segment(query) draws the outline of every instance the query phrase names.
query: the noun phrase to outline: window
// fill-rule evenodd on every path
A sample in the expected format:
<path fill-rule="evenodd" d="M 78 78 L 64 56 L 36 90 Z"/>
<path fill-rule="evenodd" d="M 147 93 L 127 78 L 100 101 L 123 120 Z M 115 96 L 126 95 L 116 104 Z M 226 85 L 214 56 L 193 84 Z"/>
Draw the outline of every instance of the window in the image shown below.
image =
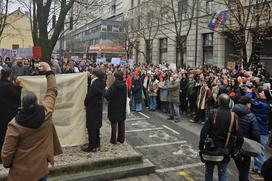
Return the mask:
<path fill-rule="evenodd" d="M 131 8 L 135 7 L 134 6 L 134 0 L 131 0 Z"/>
<path fill-rule="evenodd" d="M 112 14 L 116 14 L 116 0 L 112 0 L 112 7 L 111 5 L 112 10 Z"/>
<path fill-rule="evenodd" d="M 213 46 L 213 33 L 206 33 L 208 34 L 203 34 L 203 38 L 204 42 L 203 40 L 203 46 Z"/>
<path fill-rule="evenodd" d="M 166 24 L 167 22 L 167 12 L 165 11 L 161 13 L 160 18 L 160 23 L 162 24 Z"/>
<path fill-rule="evenodd" d="M 138 7 L 141 3 L 141 0 L 138 0 Z"/>
<path fill-rule="evenodd" d="M 167 60 L 167 45 L 168 41 L 167 38 L 161 38 L 163 39 L 159 39 L 159 63 L 166 62 Z"/>
<path fill-rule="evenodd" d="M 152 61 L 152 56 L 153 42 L 152 40 L 145 40 L 146 48 L 146 60 L 147 62 L 145 63 L 150 64 Z"/>
<path fill-rule="evenodd" d="M 185 63 L 184 62 L 186 55 L 186 38 L 187 40 L 186 36 L 180 36 L 180 40 L 179 41 L 177 36 L 176 41 L 176 62 L 177 60 L 176 64 L 179 68 L 181 66 Z M 182 43 L 181 47 L 180 44 L 180 43 Z"/>
<path fill-rule="evenodd" d="M 19 44 L 12 44 L 12 49 L 14 50 L 19 49 Z"/>
<path fill-rule="evenodd" d="M 207 34 L 203 34 L 203 64 L 213 64 L 213 33 L 209 33 Z"/>
<path fill-rule="evenodd" d="M 107 25 L 107 30 L 108 32 L 112 32 L 112 25 Z"/>
<path fill-rule="evenodd" d="M 212 0 L 207 0 L 206 5 L 206 11 L 208 14 L 212 14 L 214 12 L 213 7 L 214 1 Z"/>
<path fill-rule="evenodd" d="M 102 31 L 106 32 L 107 30 L 107 25 L 101 25 L 101 31 Z"/>
<path fill-rule="evenodd" d="M 113 26 L 113 30 L 111 31 L 115 32 L 119 32 L 120 30 L 119 31 L 119 26 L 115 25 Z"/>
<path fill-rule="evenodd" d="M 188 0 L 180 0 L 178 3 L 178 15 L 180 20 L 181 18 L 184 19 L 186 17 L 188 9 Z"/>

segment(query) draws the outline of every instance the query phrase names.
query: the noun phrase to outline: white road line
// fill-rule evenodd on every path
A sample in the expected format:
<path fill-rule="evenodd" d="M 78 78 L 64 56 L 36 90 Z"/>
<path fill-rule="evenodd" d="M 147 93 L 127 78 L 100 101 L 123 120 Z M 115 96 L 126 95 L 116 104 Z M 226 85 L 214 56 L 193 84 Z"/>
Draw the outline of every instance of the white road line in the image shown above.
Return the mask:
<path fill-rule="evenodd" d="M 180 133 L 172 129 L 165 125 L 163 125 L 163 127 L 178 135 L 180 134 Z"/>
<path fill-rule="evenodd" d="M 179 144 L 183 144 L 188 142 L 184 140 L 184 141 L 169 142 L 167 143 L 154 144 L 148 145 L 136 146 L 135 148 L 139 149 L 142 148 L 144 148 L 157 147 L 170 145 Z"/>
<path fill-rule="evenodd" d="M 138 129 L 125 131 L 126 133 L 135 132 L 149 131 L 157 130 L 161 130 L 164 128 L 161 127 L 157 127 L 159 128 L 152 128 L 142 129 Z"/>
<path fill-rule="evenodd" d="M 130 118 L 125 120 L 126 121 L 133 121 L 142 120 L 146 120 L 148 118 Z"/>
<path fill-rule="evenodd" d="M 154 170 L 158 173 L 164 173 L 169 172 L 182 170 L 191 168 L 203 166 L 204 164 L 201 162 L 198 163 L 190 164 L 178 166 L 176 167 L 172 167 L 160 169 Z"/>
<path fill-rule="evenodd" d="M 137 112 L 148 119 L 150 119 L 150 117 L 145 114 L 141 112 Z"/>

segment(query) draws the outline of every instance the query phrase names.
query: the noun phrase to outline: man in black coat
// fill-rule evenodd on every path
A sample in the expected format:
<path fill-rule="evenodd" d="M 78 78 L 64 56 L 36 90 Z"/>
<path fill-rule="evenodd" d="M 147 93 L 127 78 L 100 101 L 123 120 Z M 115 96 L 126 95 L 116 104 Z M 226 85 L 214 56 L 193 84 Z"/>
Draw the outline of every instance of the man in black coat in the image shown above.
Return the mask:
<path fill-rule="evenodd" d="M 83 151 L 88 152 L 97 152 L 100 146 L 100 129 L 102 126 L 102 120 L 103 102 L 103 98 L 105 86 L 105 84 L 103 80 L 103 73 L 101 69 L 96 68 L 92 70 L 92 78 L 89 86 L 87 95 L 84 102 L 86 109 L 86 120 L 87 120 L 86 124 L 88 131 L 89 142 L 89 146 L 87 148 L 83 149 Z"/>
<path fill-rule="evenodd" d="M 1 70 L 0 89 L 0 154 L 1 152 L 2 146 L 4 141 L 8 123 L 16 116 L 18 109 L 19 105 L 20 107 L 21 88 L 20 86 L 16 86 L 11 82 L 12 78 L 12 72 L 10 68 L 6 67 L 5 68 Z"/>
<path fill-rule="evenodd" d="M 125 137 L 125 125 L 126 113 L 127 93 L 127 88 L 125 83 L 123 79 L 123 74 L 120 72 L 114 74 L 115 80 L 112 86 L 106 91 L 105 98 L 109 101 L 108 106 L 108 117 L 111 123 L 111 127 L 112 129 L 111 134 L 111 138 L 110 142 L 113 144 L 117 144 L 117 141 L 121 143 L 124 143 Z M 118 130 L 118 135 L 116 140 L 116 133 Z"/>

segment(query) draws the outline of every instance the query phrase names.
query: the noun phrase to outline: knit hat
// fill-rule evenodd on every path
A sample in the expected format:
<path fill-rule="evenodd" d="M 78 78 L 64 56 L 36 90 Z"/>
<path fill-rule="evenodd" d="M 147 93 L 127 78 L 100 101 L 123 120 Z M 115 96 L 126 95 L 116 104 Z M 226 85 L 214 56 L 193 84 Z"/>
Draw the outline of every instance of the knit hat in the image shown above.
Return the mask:
<path fill-rule="evenodd" d="M 139 76 L 139 72 L 137 71 L 136 71 L 133 73 L 135 77 L 138 77 Z"/>

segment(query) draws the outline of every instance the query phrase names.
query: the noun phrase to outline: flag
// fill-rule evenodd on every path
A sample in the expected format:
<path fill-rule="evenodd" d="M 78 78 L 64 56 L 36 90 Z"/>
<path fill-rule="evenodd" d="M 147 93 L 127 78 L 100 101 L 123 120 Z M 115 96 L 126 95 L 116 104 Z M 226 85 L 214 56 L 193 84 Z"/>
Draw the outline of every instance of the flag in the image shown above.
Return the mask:
<path fill-rule="evenodd" d="M 221 12 L 217 12 L 216 15 L 215 13 L 211 20 L 208 26 L 210 30 L 214 31 L 215 30 L 221 25 L 225 25 L 226 21 L 227 21 L 228 15 L 226 11 L 219 11 Z"/>

